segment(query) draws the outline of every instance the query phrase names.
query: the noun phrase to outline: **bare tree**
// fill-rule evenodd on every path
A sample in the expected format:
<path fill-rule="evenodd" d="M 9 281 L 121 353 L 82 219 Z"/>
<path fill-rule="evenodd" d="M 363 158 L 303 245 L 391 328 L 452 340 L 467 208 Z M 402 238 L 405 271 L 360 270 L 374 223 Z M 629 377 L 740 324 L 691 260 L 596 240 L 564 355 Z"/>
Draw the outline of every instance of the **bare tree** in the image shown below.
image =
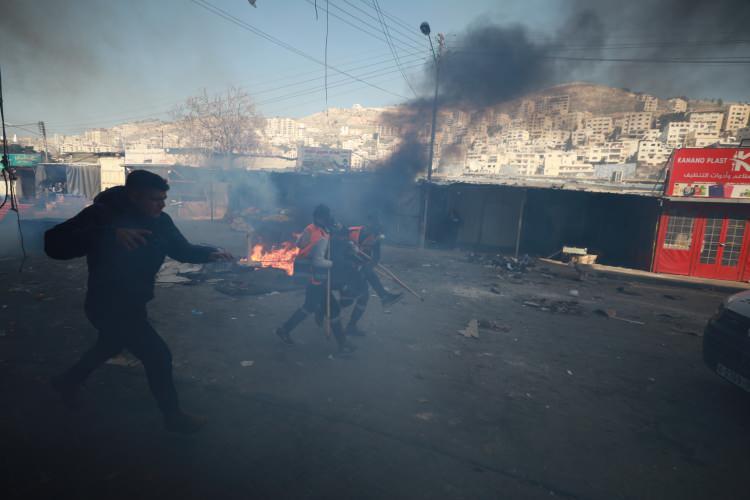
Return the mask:
<path fill-rule="evenodd" d="M 173 110 L 172 114 L 180 131 L 181 141 L 185 146 L 194 149 L 207 161 L 225 160 L 231 164 L 236 156 L 255 151 L 259 144 L 259 130 L 263 120 L 256 111 L 253 101 L 247 92 L 235 87 L 230 87 L 223 93 L 211 95 L 205 90 L 200 94 L 189 98 Z"/>

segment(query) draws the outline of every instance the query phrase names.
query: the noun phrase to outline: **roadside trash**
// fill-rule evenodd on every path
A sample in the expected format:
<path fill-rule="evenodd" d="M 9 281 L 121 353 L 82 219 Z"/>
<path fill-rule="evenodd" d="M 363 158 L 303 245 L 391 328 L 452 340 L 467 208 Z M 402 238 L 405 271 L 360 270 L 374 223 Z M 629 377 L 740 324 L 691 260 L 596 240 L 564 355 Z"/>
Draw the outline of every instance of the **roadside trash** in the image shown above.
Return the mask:
<path fill-rule="evenodd" d="M 528 255 L 524 255 L 520 258 L 510 257 L 498 254 L 492 255 L 473 252 L 469 252 L 466 257 L 468 262 L 484 265 L 491 268 L 501 268 L 506 271 L 513 272 L 525 272 L 530 267 L 534 265 L 533 259 Z"/>
<path fill-rule="evenodd" d="M 567 370 L 567 374 L 571 376 L 573 375 L 573 372 L 571 370 Z"/>
<path fill-rule="evenodd" d="M 553 300 L 545 298 L 540 298 L 536 297 L 531 300 L 523 300 L 521 305 L 528 307 L 536 308 L 542 311 L 560 314 L 583 315 L 583 310 L 580 304 L 575 300 Z"/>
<path fill-rule="evenodd" d="M 571 296 L 578 297 L 579 295 L 579 291 L 574 289 L 572 290 L 570 290 L 569 293 Z"/>
<path fill-rule="evenodd" d="M 172 260 L 167 260 L 162 266 L 156 276 L 156 283 L 168 285 L 172 284 L 187 283 L 192 282 L 191 278 L 183 276 L 189 274 L 195 274 L 201 272 L 204 266 L 197 264 L 182 263 Z"/>
<path fill-rule="evenodd" d="M 504 325 L 500 324 L 493 320 L 482 319 L 478 321 L 478 326 L 481 328 L 490 329 L 496 331 L 503 332 L 507 332 L 511 331 L 511 327 L 508 325 Z"/>
<path fill-rule="evenodd" d="M 616 290 L 621 293 L 626 295 L 635 296 L 641 296 L 642 294 L 638 292 L 628 289 L 627 288 L 623 286 L 619 286 Z"/>
<path fill-rule="evenodd" d="M 246 361 L 241 361 L 240 364 L 243 367 L 250 367 L 254 365 L 254 361 L 250 360 L 244 360 Z"/>
<path fill-rule="evenodd" d="M 608 310 L 600 309 L 596 309 L 594 312 L 599 315 L 604 316 L 610 319 L 613 319 L 633 324 L 640 325 L 645 325 L 645 323 L 641 321 L 625 318 L 618 316 L 616 310 L 612 309 L 606 309 Z"/>
<path fill-rule="evenodd" d="M 269 296 L 278 295 L 281 293 L 277 291 L 273 291 L 266 294 Z"/>
<path fill-rule="evenodd" d="M 462 330 L 459 330 L 459 333 L 465 337 L 470 338 L 479 338 L 478 324 L 478 320 L 472 318 L 469 322 L 466 328 Z"/>
<path fill-rule="evenodd" d="M 203 312 L 197 309 L 192 309 L 191 312 L 191 314 L 195 316 L 199 316 L 203 315 Z"/>
<path fill-rule="evenodd" d="M 501 292 L 496 286 L 492 286 L 490 289 L 490 290 L 492 293 L 500 295 L 501 293 Z"/>
<path fill-rule="evenodd" d="M 425 421 L 430 421 L 434 418 L 434 414 L 430 412 L 422 412 L 414 415 L 415 418 Z"/>

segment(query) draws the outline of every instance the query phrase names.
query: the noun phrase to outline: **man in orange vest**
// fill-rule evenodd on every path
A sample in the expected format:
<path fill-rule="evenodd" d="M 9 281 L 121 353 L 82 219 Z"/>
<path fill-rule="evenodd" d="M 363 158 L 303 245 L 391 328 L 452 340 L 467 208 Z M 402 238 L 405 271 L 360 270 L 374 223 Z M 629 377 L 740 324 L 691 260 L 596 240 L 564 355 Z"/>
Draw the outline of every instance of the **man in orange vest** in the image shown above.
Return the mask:
<path fill-rule="evenodd" d="M 365 335 L 357 326 L 358 322 L 364 314 L 369 300 L 369 288 L 367 284 L 371 285 L 380 298 L 382 305 L 386 307 L 395 303 L 402 298 L 403 293 L 393 293 L 386 290 L 375 271 L 375 266 L 379 263 L 381 256 L 381 243 L 383 239 L 382 226 L 376 214 L 370 214 L 367 219 L 367 224 L 363 226 L 355 226 L 349 227 L 349 241 L 361 252 L 369 256 L 370 260 L 364 262 L 361 270 L 362 280 L 361 287 L 357 293 L 355 305 L 346 329 L 347 335 L 358 336 Z"/>
<path fill-rule="evenodd" d="M 290 335 L 291 331 L 307 318 L 309 314 L 326 309 L 327 281 L 327 275 L 333 264 L 328 255 L 330 240 L 330 231 L 334 224 L 329 207 L 321 204 L 316 207 L 313 213 L 313 223 L 307 226 L 298 239 L 297 245 L 300 249 L 297 259 L 309 261 L 311 269 L 311 277 L 306 289 L 304 304 L 292 314 L 282 326 L 275 331 L 283 342 L 290 345 L 294 344 Z M 338 345 L 339 353 L 352 353 L 356 348 L 348 342 L 339 318 L 340 308 L 337 300 L 331 295 L 329 299 L 331 303 L 331 328 Z"/>

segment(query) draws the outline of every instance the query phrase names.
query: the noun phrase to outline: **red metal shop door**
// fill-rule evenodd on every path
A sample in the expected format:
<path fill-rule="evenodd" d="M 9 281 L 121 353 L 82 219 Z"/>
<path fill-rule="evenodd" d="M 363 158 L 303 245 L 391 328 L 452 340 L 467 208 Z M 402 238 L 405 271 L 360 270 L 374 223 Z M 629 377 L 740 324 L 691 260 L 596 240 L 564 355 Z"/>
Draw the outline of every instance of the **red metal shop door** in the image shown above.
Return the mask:
<path fill-rule="evenodd" d="M 705 218 L 696 228 L 696 236 L 700 244 L 698 251 L 695 256 L 694 266 L 691 274 L 696 276 L 729 280 L 740 280 L 741 266 L 747 223 L 746 219 L 727 218 L 717 215 Z"/>

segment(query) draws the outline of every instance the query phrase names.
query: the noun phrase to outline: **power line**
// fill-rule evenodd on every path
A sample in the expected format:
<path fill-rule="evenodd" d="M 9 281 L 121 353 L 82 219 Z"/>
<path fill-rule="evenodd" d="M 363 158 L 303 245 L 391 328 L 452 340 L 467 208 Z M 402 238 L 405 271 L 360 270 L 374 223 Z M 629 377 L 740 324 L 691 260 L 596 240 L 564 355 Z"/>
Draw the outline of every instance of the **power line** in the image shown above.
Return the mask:
<path fill-rule="evenodd" d="M 700 64 L 750 64 L 750 57 L 739 57 L 727 56 L 720 58 L 624 58 L 590 57 L 557 56 L 538 56 L 537 59 L 554 60 L 583 61 L 600 62 L 648 63 Z M 452 49 L 448 53 L 462 53 L 484 55 L 490 56 L 499 54 L 498 52 L 478 50 Z"/>
<path fill-rule="evenodd" d="M 319 85 L 308 89 L 303 89 L 296 92 L 284 95 L 272 97 L 266 100 L 257 101 L 256 105 L 260 106 L 285 100 L 292 98 L 311 94 L 320 91 Z M 400 72 L 396 69 L 391 68 L 387 70 L 379 70 L 371 72 L 366 75 L 369 78 L 374 78 Z M 341 87 L 355 83 L 354 81 L 344 79 L 329 85 L 329 89 Z M 404 67 L 407 69 L 421 67 L 423 63 L 419 61 L 419 63 Z"/>
<path fill-rule="evenodd" d="M 376 11 L 378 15 L 380 24 L 381 24 L 386 40 L 391 51 L 397 66 L 398 67 L 403 78 L 416 97 L 417 93 L 401 67 L 401 63 L 396 49 L 391 39 L 387 24 L 385 22 L 381 12 L 379 4 L 377 0 L 373 0 L 373 7 Z"/>
<path fill-rule="evenodd" d="M 330 12 L 330 15 L 338 19 L 348 25 L 382 42 L 386 41 L 378 34 L 379 30 L 377 27 L 346 10 L 340 7 L 335 4 L 331 4 L 332 7 L 355 19 L 360 23 L 375 31 L 375 33 L 369 30 L 355 24 L 334 12 Z M 402 41 L 402 45 L 414 49 L 421 48 L 412 43 Z M 312 4 L 314 0 L 304 0 L 311 4 Z M 329 10 L 328 8 L 323 10 Z"/>
<path fill-rule="evenodd" d="M 405 31 L 397 29 L 393 29 L 393 31 L 405 37 L 406 40 L 417 43 L 417 45 L 423 45 L 424 41 L 421 37 L 418 37 L 412 33 L 412 30 Z M 366 10 L 356 5 L 348 0 L 343 0 L 343 2 L 367 16 L 377 22 L 380 22 L 379 17 L 374 16 Z M 373 5 L 367 2 L 362 2 L 372 9 Z M 379 13 L 384 13 L 381 8 Z"/>
<path fill-rule="evenodd" d="M 261 83 L 273 84 L 272 86 L 251 91 L 253 96 L 278 90 L 278 89 L 290 87 L 313 81 L 322 80 L 324 69 L 315 69 L 315 70 L 291 74 L 279 78 L 269 79 L 264 79 L 258 82 Z M 340 63 L 341 68 L 346 67 L 347 71 L 351 72 L 392 61 L 392 55 L 383 55 L 364 58 L 361 57 Z M 95 124 L 101 121 L 105 121 L 112 117 L 112 114 L 84 116 L 82 121 L 68 122 L 47 122 L 48 125 L 54 125 L 58 127 L 78 125 L 84 125 Z M 114 116 L 132 115 L 131 111 L 149 110 L 155 107 L 172 106 L 184 103 L 187 97 L 177 100 L 162 101 L 146 106 L 141 106 L 124 110 Z M 278 82 L 313 74 L 321 75 L 310 79 L 300 80 L 287 84 L 279 86 Z M 352 66 L 352 64 L 375 59 L 379 61 L 366 65 Z M 422 53 L 416 51 L 407 54 L 407 57 Z M 140 116 L 155 116 L 159 112 Z M 20 124 L 23 125 L 36 125 L 36 123 Z M 368 51 L 364 53 L 370 53 L 373 51 Z"/>
<path fill-rule="evenodd" d="M 173 108 L 163 108 L 147 114 L 125 114 L 99 118 L 99 119 L 75 122 L 53 123 L 58 128 L 93 125 L 121 120 L 144 119 L 161 115 L 168 112 Z M 293 87 L 312 82 L 320 82 L 324 78 L 321 76 L 293 82 L 282 86 L 271 87 L 258 91 L 249 92 L 254 99 L 258 95 L 277 91 L 281 89 Z M 373 68 L 392 62 L 392 58 L 389 57 L 373 63 L 365 64 L 349 68 L 348 71 L 355 72 L 366 69 Z M 409 53 L 404 60 L 410 63 L 417 61 L 421 61 L 424 55 L 422 51 Z M 347 77 L 342 78 L 334 83 L 339 83 L 347 80 Z M 361 77 L 367 77 L 368 73 L 360 74 L 356 74 Z M 395 66 L 391 65 L 381 69 L 391 69 Z M 177 102 L 185 102 L 183 100 Z"/>
<path fill-rule="evenodd" d="M 413 26 L 406 22 L 401 20 L 397 17 L 395 15 L 391 14 L 386 11 L 382 11 L 384 15 L 396 24 L 400 26 L 406 30 L 406 32 L 410 33 L 417 28 L 416 22 L 414 26 Z M 359 0 L 364 4 L 369 6 L 368 1 L 366 0 Z M 417 38 L 422 45 L 424 39 Z"/>
<path fill-rule="evenodd" d="M 309 60 L 328 68 L 338 73 L 342 74 L 366 84 L 381 91 L 404 99 L 408 99 L 406 97 L 360 79 L 333 66 L 327 65 L 322 61 L 287 43 L 277 38 L 272 36 L 236 17 L 224 10 L 212 4 L 205 0 L 191 0 L 191 2 L 226 20 L 283 48 Z"/>

